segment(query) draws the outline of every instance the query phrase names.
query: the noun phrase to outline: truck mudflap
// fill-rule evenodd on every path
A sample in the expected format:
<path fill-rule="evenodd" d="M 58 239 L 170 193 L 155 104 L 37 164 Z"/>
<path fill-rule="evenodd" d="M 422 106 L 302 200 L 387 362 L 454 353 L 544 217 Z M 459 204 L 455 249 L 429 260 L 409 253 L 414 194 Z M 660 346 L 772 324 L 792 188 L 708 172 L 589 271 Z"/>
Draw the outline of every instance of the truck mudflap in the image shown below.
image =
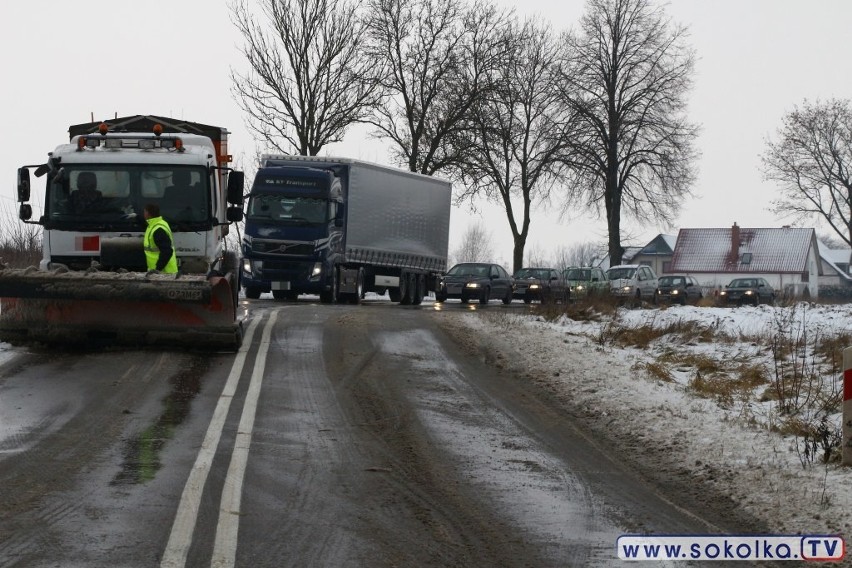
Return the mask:
<path fill-rule="evenodd" d="M 176 279 L 173 275 L 118 274 L 102 273 L 89 274 L 75 273 L 55 274 L 32 270 L 29 274 L 1 271 L 0 276 L 0 340 L 11 343 L 40 342 L 52 344 L 141 345 L 177 346 L 204 349 L 237 350 L 242 343 L 242 327 L 236 316 L 236 296 L 227 277 L 184 276 Z"/>

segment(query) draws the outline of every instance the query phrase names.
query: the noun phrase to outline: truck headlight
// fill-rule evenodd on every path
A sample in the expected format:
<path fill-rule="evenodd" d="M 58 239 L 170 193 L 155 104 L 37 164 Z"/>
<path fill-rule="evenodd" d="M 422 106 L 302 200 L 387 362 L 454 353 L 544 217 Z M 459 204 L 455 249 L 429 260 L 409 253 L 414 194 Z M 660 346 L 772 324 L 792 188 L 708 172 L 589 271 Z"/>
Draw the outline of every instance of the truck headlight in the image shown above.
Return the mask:
<path fill-rule="evenodd" d="M 314 265 L 311 272 L 311 278 L 315 278 L 320 276 L 322 272 L 322 263 L 317 262 Z"/>
<path fill-rule="evenodd" d="M 243 271 L 247 273 L 251 273 L 251 260 L 247 259 L 244 258 L 242 262 L 242 267 Z"/>

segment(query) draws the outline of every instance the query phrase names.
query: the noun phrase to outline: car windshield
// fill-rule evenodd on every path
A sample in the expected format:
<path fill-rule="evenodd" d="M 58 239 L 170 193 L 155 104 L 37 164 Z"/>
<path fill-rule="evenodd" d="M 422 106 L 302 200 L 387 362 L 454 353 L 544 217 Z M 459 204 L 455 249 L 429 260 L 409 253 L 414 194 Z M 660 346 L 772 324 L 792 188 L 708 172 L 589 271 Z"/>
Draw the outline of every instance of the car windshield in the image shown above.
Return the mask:
<path fill-rule="evenodd" d="M 628 279 L 632 278 L 636 272 L 636 268 L 630 267 L 624 267 L 620 268 L 612 268 L 607 271 L 607 276 L 609 280 Z"/>
<path fill-rule="evenodd" d="M 683 277 L 666 276 L 659 278 L 659 286 L 685 286 L 685 281 Z"/>
<path fill-rule="evenodd" d="M 529 268 L 525 268 L 517 271 L 514 275 L 515 278 L 522 279 L 533 278 L 542 279 L 546 279 L 548 275 L 548 270 L 542 269 Z"/>
<path fill-rule="evenodd" d="M 730 283 L 728 287 L 733 288 L 751 288 L 756 287 L 756 281 L 752 279 L 735 279 Z"/>
<path fill-rule="evenodd" d="M 571 280 L 587 281 L 591 279 L 591 271 L 588 269 L 569 269 L 566 274 L 566 279 Z"/>
<path fill-rule="evenodd" d="M 483 264 L 461 264 L 453 267 L 447 272 L 447 276 L 488 276 L 490 273 L 490 266 Z"/>

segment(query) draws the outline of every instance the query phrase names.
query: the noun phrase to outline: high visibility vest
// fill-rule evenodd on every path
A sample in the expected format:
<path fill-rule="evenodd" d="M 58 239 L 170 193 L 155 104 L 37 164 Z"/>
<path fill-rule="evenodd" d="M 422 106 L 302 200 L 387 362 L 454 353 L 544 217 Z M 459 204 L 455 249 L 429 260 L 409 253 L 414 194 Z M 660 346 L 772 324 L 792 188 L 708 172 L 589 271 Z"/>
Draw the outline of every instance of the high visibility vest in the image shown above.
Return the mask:
<path fill-rule="evenodd" d="M 172 244 L 172 250 L 173 254 L 162 271 L 165 273 L 177 273 L 178 269 L 177 266 L 176 251 L 174 247 L 174 241 L 172 236 L 172 232 L 167 222 L 162 217 L 148 219 L 148 226 L 144 235 L 143 244 L 148 270 L 154 270 L 158 261 L 160 252 L 153 238 L 154 231 L 160 228 L 166 231 Z"/>

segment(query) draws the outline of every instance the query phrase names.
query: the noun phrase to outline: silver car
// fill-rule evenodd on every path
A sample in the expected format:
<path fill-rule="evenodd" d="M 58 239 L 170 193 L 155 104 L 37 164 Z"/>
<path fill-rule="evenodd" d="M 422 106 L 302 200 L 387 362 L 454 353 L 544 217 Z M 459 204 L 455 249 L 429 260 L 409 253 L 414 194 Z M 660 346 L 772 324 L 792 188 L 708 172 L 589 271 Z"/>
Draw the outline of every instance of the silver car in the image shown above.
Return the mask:
<path fill-rule="evenodd" d="M 658 286 L 658 279 L 651 266 L 631 264 L 629 265 L 619 265 L 610 268 L 605 272 L 610 283 L 610 293 L 617 298 L 628 300 L 656 302 L 656 294 Z"/>

